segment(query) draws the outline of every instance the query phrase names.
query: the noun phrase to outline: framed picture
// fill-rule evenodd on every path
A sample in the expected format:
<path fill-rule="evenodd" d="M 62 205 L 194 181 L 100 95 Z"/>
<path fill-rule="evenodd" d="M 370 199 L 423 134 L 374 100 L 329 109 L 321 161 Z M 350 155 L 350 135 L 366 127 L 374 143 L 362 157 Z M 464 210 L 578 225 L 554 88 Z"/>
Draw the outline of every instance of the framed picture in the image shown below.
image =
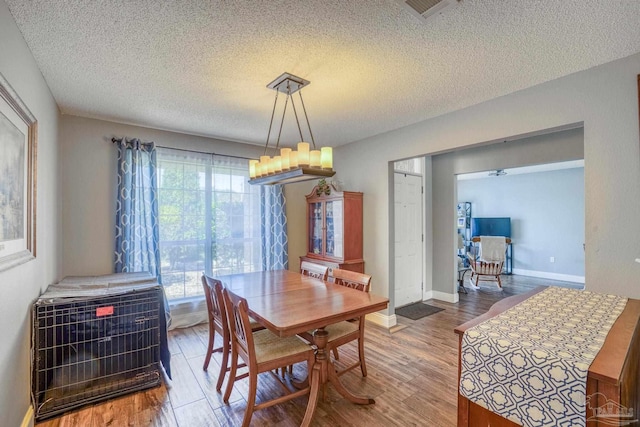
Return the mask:
<path fill-rule="evenodd" d="M 36 254 L 36 179 L 37 121 L 1 73 L 0 76 L 0 272 L 35 258 Z"/>

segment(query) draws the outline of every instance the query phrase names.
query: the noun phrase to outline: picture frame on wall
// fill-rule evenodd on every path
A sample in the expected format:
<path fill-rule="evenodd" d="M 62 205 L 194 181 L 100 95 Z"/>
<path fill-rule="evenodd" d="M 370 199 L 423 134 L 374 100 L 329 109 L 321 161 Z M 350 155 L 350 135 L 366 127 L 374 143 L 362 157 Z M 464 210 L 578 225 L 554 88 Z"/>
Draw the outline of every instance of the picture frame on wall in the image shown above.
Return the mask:
<path fill-rule="evenodd" d="M 36 217 L 37 121 L 33 115 L 2 74 L 0 72 L 0 272 L 4 271 L 34 259 L 36 255 Z"/>

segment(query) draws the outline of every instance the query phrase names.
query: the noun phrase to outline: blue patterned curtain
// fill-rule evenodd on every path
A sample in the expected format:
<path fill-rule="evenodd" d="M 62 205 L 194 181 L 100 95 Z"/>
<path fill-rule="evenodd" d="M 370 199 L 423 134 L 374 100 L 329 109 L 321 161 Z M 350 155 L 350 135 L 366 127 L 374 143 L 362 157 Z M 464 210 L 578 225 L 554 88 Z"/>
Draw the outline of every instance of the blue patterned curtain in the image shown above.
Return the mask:
<path fill-rule="evenodd" d="M 148 271 L 159 279 L 161 284 L 160 271 L 157 183 L 156 176 L 157 165 L 155 143 L 143 143 L 137 139 L 123 140 L 114 140 L 118 147 L 118 167 L 117 171 L 118 179 L 117 185 L 118 189 L 116 201 L 116 221 L 115 272 L 133 272 Z"/>
<path fill-rule="evenodd" d="M 288 241 L 287 232 L 286 203 L 282 185 L 276 185 L 272 186 L 260 186 L 261 206 L 261 230 L 262 252 L 262 266 L 263 270 L 275 270 L 288 268 Z"/>

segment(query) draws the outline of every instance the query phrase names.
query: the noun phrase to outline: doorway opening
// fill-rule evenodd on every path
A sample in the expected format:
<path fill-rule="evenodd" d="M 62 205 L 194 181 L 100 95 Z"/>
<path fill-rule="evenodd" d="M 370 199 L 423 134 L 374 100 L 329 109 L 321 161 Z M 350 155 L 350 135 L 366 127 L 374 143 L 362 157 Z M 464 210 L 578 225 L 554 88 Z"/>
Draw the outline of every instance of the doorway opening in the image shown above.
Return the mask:
<path fill-rule="evenodd" d="M 538 278 L 566 282 L 578 288 L 583 288 L 585 281 L 584 232 L 585 228 L 584 199 L 584 159 L 521 167 L 498 169 L 456 175 L 457 193 L 457 216 L 456 223 L 458 278 L 458 292 L 476 288 L 476 280 L 471 279 L 469 257 L 477 257 L 478 253 L 476 240 L 480 236 L 503 236 L 512 242 L 506 246 L 503 274 Z M 484 283 L 481 276 L 479 285 L 495 287 L 496 283 Z"/>

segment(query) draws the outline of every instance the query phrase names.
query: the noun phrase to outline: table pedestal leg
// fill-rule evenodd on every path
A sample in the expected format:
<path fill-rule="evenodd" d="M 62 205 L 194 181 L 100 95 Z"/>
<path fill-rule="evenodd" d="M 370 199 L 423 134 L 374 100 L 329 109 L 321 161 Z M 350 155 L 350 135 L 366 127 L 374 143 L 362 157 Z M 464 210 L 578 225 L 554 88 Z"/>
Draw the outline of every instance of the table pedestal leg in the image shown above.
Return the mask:
<path fill-rule="evenodd" d="M 374 404 L 375 400 L 371 398 L 360 396 L 355 395 L 345 388 L 341 382 L 334 367 L 333 363 L 330 362 L 328 369 L 328 379 L 334 386 L 339 393 L 348 400 L 353 403 L 358 404 L 364 405 L 369 404 Z"/>
<path fill-rule="evenodd" d="M 315 410 L 317 406 L 318 396 L 321 385 L 320 380 L 320 365 L 317 363 L 315 363 L 312 370 L 309 374 L 311 387 L 310 390 L 308 403 L 303 420 L 301 426 L 305 427 L 310 426 Z"/>
<path fill-rule="evenodd" d="M 323 329 L 316 329 L 313 334 L 314 342 L 317 348 L 315 355 L 315 362 L 312 371 L 309 372 L 308 379 L 310 383 L 310 391 L 308 405 L 301 425 L 306 427 L 310 425 L 314 413 L 317 405 L 319 390 L 326 381 L 326 373 L 327 359 L 325 350 L 328 339 L 328 332 Z"/>

